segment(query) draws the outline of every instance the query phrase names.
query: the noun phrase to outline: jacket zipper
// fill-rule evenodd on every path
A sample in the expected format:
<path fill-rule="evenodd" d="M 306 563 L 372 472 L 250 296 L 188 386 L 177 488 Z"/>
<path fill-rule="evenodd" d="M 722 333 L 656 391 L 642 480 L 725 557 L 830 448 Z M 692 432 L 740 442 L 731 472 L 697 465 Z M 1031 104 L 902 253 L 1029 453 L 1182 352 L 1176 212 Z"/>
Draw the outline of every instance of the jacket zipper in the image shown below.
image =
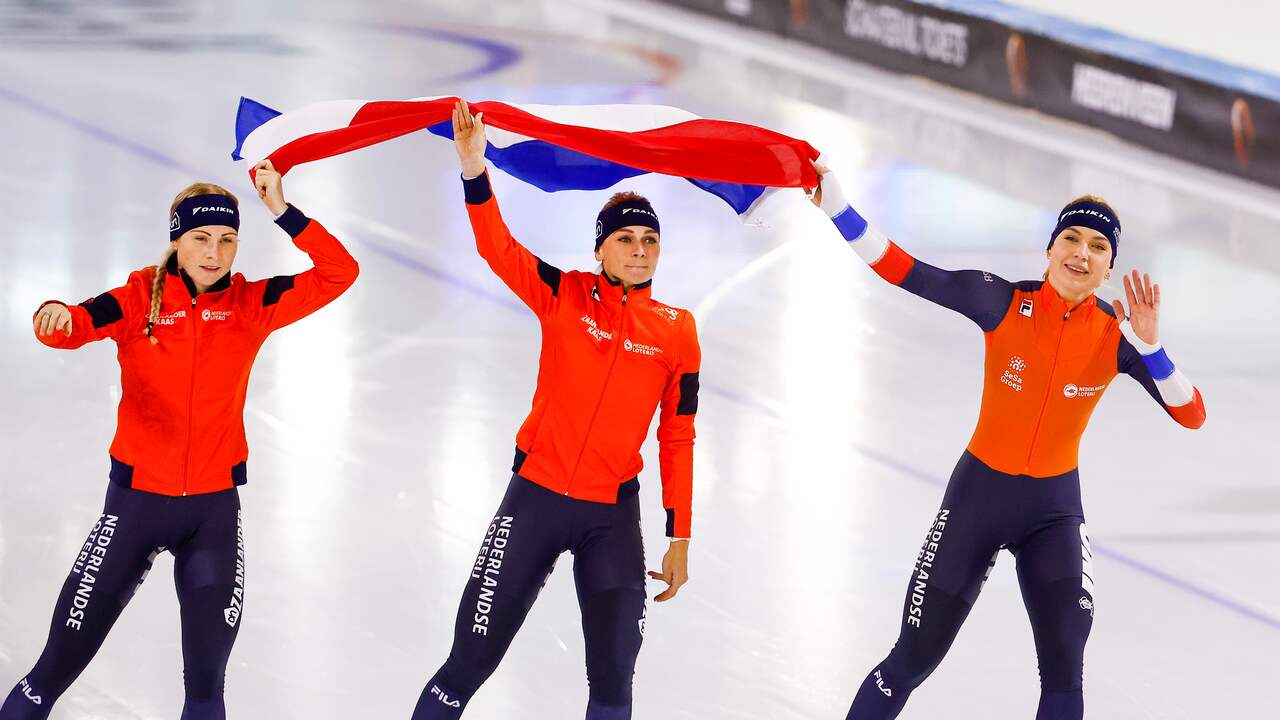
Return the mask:
<path fill-rule="evenodd" d="M 187 496 L 190 464 L 190 455 L 192 444 L 193 420 L 192 418 L 194 406 L 193 396 L 196 371 L 196 360 L 197 356 L 199 328 L 196 310 L 197 301 L 195 297 L 191 298 L 191 322 L 193 330 L 192 339 L 191 368 L 188 396 L 188 430 L 182 487 L 182 496 Z"/>
<path fill-rule="evenodd" d="M 1063 320 L 1054 354 L 1042 404 L 1029 448 L 1027 460 L 1024 467 L 1023 474 L 1028 474 L 1030 469 L 1030 463 L 1033 456 L 1038 435 L 1053 387 L 1053 378 L 1060 352 L 1063 337 L 1065 333 L 1065 324 L 1071 315 L 1071 311 L 1066 311 L 1063 316 Z"/>
<path fill-rule="evenodd" d="M 581 463 L 581 459 L 589 443 L 590 435 L 600 408 L 619 353 L 622 346 L 626 323 L 627 313 L 627 295 L 623 294 L 621 301 L 622 308 L 614 339 L 615 346 L 611 358 L 610 363 L 586 432 L 584 436 L 583 444 L 578 456 L 563 494 L 568 496 Z"/>

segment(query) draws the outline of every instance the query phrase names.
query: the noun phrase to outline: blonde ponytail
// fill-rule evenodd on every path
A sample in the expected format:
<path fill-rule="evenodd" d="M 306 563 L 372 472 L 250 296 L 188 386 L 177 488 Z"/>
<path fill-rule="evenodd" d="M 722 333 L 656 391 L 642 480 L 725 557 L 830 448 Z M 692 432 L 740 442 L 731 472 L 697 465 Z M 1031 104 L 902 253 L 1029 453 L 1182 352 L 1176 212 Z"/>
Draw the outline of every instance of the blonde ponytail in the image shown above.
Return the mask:
<path fill-rule="evenodd" d="M 164 254 L 156 270 L 152 286 L 150 310 L 148 316 L 148 321 L 145 332 L 153 345 L 158 345 L 158 340 L 152 333 L 154 325 L 158 322 L 165 283 L 168 273 L 168 265 L 176 253 L 176 244 L 171 244 Z M 175 213 L 179 204 L 187 198 L 202 195 L 218 194 L 228 197 L 237 208 L 238 200 L 234 194 L 219 185 L 208 183 L 195 183 L 185 188 L 176 195 L 170 207 L 170 217 Z"/>

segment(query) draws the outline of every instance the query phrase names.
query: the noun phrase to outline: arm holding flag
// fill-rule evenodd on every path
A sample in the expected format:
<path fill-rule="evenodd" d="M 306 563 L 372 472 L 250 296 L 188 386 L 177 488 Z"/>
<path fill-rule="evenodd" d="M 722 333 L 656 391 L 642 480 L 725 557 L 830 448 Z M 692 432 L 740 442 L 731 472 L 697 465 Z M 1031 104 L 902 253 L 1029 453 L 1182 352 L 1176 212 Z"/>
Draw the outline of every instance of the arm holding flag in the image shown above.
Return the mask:
<path fill-rule="evenodd" d="M 454 141 L 461 165 L 467 209 L 475 237 L 478 251 L 498 277 L 540 318 L 550 312 L 558 293 L 560 271 L 544 262 L 514 239 L 502 218 L 491 188 L 485 166 L 485 152 L 487 145 L 482 113 L 472 114 L 465 101 L 460 100 L 454 107 L 452 119 Z"/>

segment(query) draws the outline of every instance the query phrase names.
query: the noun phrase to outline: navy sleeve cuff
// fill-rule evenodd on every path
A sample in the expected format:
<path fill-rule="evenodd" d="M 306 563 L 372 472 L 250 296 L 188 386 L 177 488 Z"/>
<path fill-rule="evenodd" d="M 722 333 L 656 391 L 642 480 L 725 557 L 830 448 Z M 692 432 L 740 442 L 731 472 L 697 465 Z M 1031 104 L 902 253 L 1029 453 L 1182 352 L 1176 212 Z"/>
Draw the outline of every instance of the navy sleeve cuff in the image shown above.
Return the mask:
<path fill-rule="evenodd" d="M 487 171 L 476 177 L 468 179 L 463 177 L 464 192 L 466 203 L 473 205 L 480 205 L 492 198 L 492 191 L 488 176 Z"/>
<path fill-rule="evenodd" d="M 295 238 L 304 231 L 310 222 L 309 218 L 293 205 L 289 204 L 287 210 L 279 217 L 275 221 L 277 225 L 288 233 L 291 237 Z"/>

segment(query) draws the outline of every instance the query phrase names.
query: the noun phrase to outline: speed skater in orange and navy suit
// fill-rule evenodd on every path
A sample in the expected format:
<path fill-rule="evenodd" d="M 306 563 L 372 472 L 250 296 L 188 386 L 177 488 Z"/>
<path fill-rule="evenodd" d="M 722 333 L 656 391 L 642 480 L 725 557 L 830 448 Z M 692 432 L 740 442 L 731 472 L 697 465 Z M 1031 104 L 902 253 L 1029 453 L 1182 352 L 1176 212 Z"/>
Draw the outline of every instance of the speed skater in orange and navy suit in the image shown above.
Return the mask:
<path fill-rule="evenodd" d="M 284 199 L 280 176 L 267 160 L 254 169 L 259 197 L 297 247 L 309 255 L 315 267 L 301 273 L 250 282 L 230 271 L 239 243 L 239 211 L 236 197 L 216 184 L 196 183 L 179 193 L 170 209 L 170 243 L 159 265 L 132 272 L 126 284 L 74 306 L 52 300 L 40 305 L 33 319 L 36 338 L 49 347 L 68 350 L 109 338 L 116 343 L 122 375 L 117 431 L 110 448 L 110 477 L 103 510 L 78 554 L 56 604 L 47 643 L 33 669 L 19 681 L 0 708 L 0 720 L 41 720 L 89 663 L 160 552 L 172 552 L 180 612 L 185 698 L 182 720 L 222 720 L 226 715 L 223 697 L 225 672 L 242 616 L 245 588 L 245 556 L 237 487 L 247 482 L 247 449 L 243 418 L 248 380 L 256 354 L 269 334 L 318 310 L 342 294 L 357 279 L 358 265 L 336 238 Z"/>
<path fill-rule="evenodd" d="M 648 575 L 669 585 L 654 599 L 668 601 L 687 580 L 695 412 L 697 408 L 700 355 L 693 315 L 652 299 L 650 287 L 660 253 L 660 226 L 650 202 L 633 193 L 617 193 L 599 213 L 595 233 L 595 257 L 601 264 L 600 273 L 561 271 L 538 258 L 514 239 L 502 219 L 485 170 L 486 138 L 482 119 L 461 102 L 454 109 L 453 134 L 461 163 L 466 204 L 479 252 L 493 271 L 537 316 L 542 332 L 542 350 L 531 412 L 517 433 L 513 476 L 487 532 L 460 601 L 449 658 L 425 686 L 413 714 L 414 720 L 457 719 L 477 689 L 496 669 L 561 553 L 571 551 L 585 642 L 589 720 L 626 720 L 632 714 L 632 679 L 644 629 L 646 598 L 637 477 L 643 465 L 639 451 L 660 406 L 657 436 L 668 549 L 660 571 Z"/>
<path fill-rule="evenodd" d="M 849 720 L 896 718 L 909 696 L 940 663 L 972 606 L 1001 548 L 1014 553 L 1019 584 L 1032 626 L 1042 685 L 1036 720 L 1078 720 L 1083 717 L 1083 652 L 1094 614 L 1094 581 L 1077 471 L 1079 440 L 1097 403 L 1115 376 L 1122 372 L 1137 381 L 1175 422 L 1195 430 L 1206 420 L 1201 394 L 1174 364 L 1158 340 L 1159 286 L 1136 271 L 1123 279 L 1129 312 L 1121 301 L 1104 302 L 1093 294 L 1112 271 L 1122 230 L 1116 212 L 1101 198 L 1082 196 L 1063 208 L 1048 243 L 1046 279 L 1011 283 L 991 273 L 974 270 L 946 271 L 919 261 L 874 229 L 846 202 L 834 174 L 819 164 L 820 184 L 812 200 L 827 213 L 855 253 L 886 281 L 970 318 L 985 333 L 986 349 L 983 397 L 977 427 L 946 488 L 941 507 L 927 534 L 909 583 L 899 637 L 889 655 L 870 672 L 859 689 L 847 716 Z"/>

